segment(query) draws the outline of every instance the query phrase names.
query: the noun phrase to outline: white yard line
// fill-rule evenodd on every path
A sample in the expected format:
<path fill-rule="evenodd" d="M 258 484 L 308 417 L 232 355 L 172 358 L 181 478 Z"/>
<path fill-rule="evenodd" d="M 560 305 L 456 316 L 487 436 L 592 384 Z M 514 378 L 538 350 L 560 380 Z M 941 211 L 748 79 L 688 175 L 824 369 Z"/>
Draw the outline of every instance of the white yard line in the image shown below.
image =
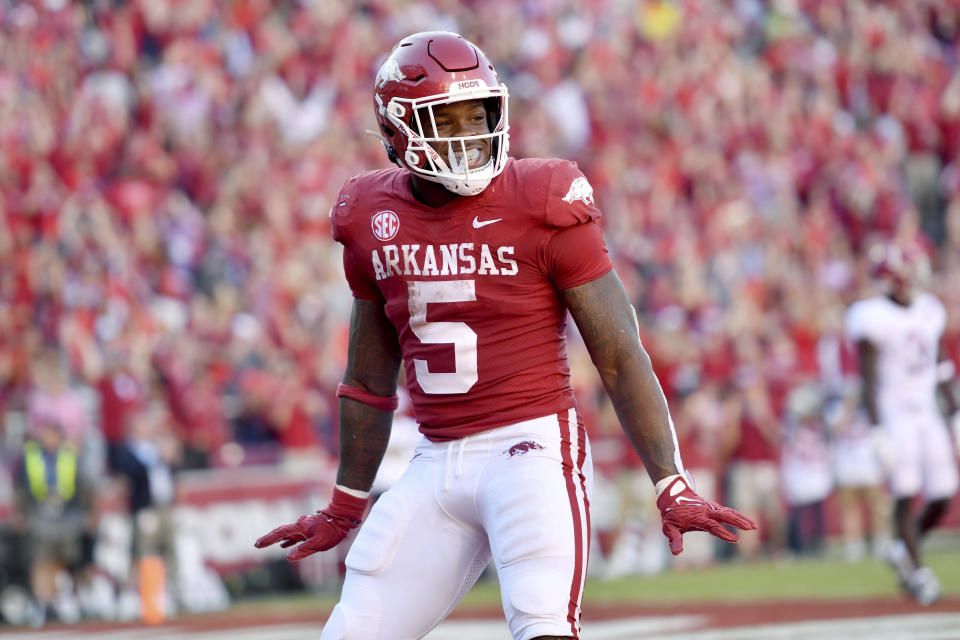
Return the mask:
<path fill-rule="evenodd" d="M 700 627 L 705 620 L 702 616 L 677 615 L 675 616 L 659 616 L 639 617 L 586 623 L 583 627 L 583 635 L 594 640 L 611 640 L 661 637 L 664 633 Z M 510 635 L 505 621 L 463 621 L 449 621 L 441 625 L 426 637 L 425 640 L 510 640 Z"/>
<path fill-rule="evenodd" d="M 960 627 L 960 613 L 934 613 L 783 623 L 704 630 L 705 617 L 688 615 L 635 617 L 593 622 L 584 625 L 584 635 L 592 640 L 793 640 L 845 640 L 869 636 L 870 640 L 958 640 Z M 52 630 L 22 631 L 3 629 L 4 640 L 65 640 L 69 639 L 104 640 L 176 640 L 187 638 L 194 640 L 316 640 L 321 627 L 319 623 L 298 623 L 200 631 L 192 631 L 185 627 L 170 626 L 153 629 L 126 629 L 114 631 Z M 510 634 L 503 620 L 452 620 L 444 623 L 427 636 L 425 640 L 510 640 Z"/>
<path fill-rule="evenodd" d="M 873 640 L 956 640 L 960 635 L 960 613 L 941 613 L 869 617 L 831 620 L 821 620 L 719 629 L 666 635 L 663 640 L 806 640 L 813 638 L 820 640 L 844 640 L 867 637 Z"/>

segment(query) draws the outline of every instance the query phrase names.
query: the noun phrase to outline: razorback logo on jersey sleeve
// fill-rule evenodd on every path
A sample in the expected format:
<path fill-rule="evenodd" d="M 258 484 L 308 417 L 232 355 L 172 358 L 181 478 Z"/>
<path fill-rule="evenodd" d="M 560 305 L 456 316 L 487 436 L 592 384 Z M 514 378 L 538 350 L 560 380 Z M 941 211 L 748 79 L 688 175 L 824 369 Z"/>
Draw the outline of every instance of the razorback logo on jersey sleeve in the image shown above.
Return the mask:
<path fill-rule="evenodd" d="M 564 228 L 599 219 L 601 215 L 595 204 L 593 188 L 574 162 L 562 162 L 556 164 L 551 178 L 546 205 L 546 220 L 549 226 Z"/>
<path fill-rule="evenodd" d="M 572 204 L 576 201 L 582 201 L 589 206 L 593 206 L 594 202 L 593 193 L 593 189 L 585 177 L 580 176 L 573 179 L 567 194 L 561 199 L 565 202 Z"/>

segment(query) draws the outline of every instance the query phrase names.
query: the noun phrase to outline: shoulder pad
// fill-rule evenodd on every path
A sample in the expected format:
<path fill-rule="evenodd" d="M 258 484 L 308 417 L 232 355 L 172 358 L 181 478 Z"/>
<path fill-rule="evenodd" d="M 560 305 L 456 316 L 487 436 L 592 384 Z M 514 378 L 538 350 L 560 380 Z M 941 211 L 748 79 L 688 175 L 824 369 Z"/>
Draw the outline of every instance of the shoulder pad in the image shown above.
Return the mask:
<path fill-rule="evenodd" d="M 358 198 L 356 194 L 358 193 L 357 187 L 358 177 L 351 177 L 341 187 L 334 199 L 329 213 L 331 222 L 332 234 L 333 238 L 338 242 L 344 242 L 346 238 L 346 229 L 350 216 L 351 211 L 355 208 Z"/>
<path fill-rule="evenodd" d="M 596 207 L 593 188 L 586 177 L 580 170 L 575 162 L 565 161 L 558 161 L 554 163 L 546 198 L 546 221 L 548 226 L 562 228 L 599 220 L 601 213 Z"/>

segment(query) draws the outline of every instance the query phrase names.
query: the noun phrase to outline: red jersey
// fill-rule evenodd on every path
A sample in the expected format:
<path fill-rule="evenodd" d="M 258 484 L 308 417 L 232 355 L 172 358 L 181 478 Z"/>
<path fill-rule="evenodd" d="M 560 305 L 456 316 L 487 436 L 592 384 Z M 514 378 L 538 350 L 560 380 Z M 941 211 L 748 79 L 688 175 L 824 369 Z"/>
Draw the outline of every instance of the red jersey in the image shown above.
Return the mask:
<path fill-rule="evenodd" d="M 354 297 L 381 300 L 399 338 L 410 396 L 421 432 L 433 440 L 447 440 L 565 410 L 575 406 L 566 355 L 566 310 L 557 291 L 590 282 L 612 269 L 601 234 L 590 185 L 574 163 L 559 160 L 527 159 L 508 161 L 503 172 L 479 195 L 459 198 L 435 210 L 413 198 L 407 169 L 380 170 L 352 178 L 344 184 L 331 211 L 333 237 L 344 245 L 344 269 Z"/>

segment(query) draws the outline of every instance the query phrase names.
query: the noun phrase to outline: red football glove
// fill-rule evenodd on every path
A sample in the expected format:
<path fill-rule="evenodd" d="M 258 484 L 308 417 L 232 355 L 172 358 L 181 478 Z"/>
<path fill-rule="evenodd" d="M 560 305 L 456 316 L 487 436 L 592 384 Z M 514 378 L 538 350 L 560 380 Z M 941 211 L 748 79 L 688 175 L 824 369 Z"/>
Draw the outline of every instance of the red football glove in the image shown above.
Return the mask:
<path fill-rule="evenodd" d="M 739 538 L 721 525 L 728 524 L 746 530 L 752 530 L 758 528 L 753 521 L 736 511 L 699 496 L 689 486 L 683 476 L 679 476 L 668 485 L 657 499 L 657 505 L 660 510 L 663 524 L 662 531 L 668 539 L 672 554 L 677 555 L 683 551 L 682 534 L 689 531 L 705 531 L 728 542 L 737 542 Z"/>
<path fill-rule="evenodd" d="M 335 488 L 331 502 L 328 507 L 312 515 L 301 516 L 295 523 L 281 526 L 258 539 L 255 543 L 255 548 L 265 548 L 282 540 L 281 547 L 285 548 L 301 542 L 303 543 L 287 553 L 287 560 L 296 561 L 319 551 L 325 551 L 339 544 L 351 530 L 359 526 L 370 498 L 358 498 Z"/>

